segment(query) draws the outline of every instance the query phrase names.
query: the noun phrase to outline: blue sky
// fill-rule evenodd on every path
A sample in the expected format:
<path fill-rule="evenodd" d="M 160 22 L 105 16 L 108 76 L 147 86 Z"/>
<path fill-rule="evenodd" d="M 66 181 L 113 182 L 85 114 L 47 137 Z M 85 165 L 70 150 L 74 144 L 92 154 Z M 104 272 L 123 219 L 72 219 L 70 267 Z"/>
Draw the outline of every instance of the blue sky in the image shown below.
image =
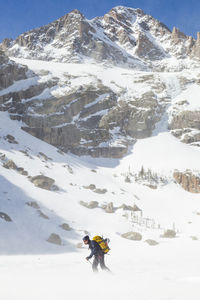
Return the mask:
<path fill-rule="evenodd" d="M 191 35 L 196 38 L 197 31 L 200 31 L 200 0 L 118 0 L 40 0 L 0 0 L 0 43 L 5 37 L 15 38 L 22 33 L 31 29 L 45 25 L 55 20 L 76 8 L 80 10 L 88 19 L 90 19 L 96 16 L 102 16 L 113 7 L 119 5 L 142 9 L 146 12 L 165 24 L 172 30 L 173 26 L 175 26 L 188 35 Z"/>

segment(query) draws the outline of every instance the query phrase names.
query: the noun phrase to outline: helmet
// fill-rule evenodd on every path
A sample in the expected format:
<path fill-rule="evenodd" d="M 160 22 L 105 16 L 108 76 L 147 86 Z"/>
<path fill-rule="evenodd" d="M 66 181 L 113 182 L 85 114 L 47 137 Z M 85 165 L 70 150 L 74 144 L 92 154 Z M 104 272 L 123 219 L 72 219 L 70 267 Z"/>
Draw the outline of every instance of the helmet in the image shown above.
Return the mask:
<path fill-rule="evenodd" d="M 87 235 L 83 237 L 83 241 L 89 241 L 90 240 L 88 235 Z"/>

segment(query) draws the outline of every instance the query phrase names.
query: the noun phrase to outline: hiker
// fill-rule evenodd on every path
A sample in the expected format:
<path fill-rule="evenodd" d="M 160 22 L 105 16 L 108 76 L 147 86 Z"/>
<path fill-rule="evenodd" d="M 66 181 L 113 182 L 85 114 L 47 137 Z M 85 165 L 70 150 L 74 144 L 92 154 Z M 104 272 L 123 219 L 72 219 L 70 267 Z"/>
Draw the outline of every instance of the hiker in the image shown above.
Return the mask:
<path fill-rule="evenodd" d="M 94 240 L 90 240 L 89 236 L 88 235 L 83 238 L 83 240 L 84 244 L 89 246 L 90 251 L 91 249 L 91 253 L 87 258 L 86 256 L 86 260 L 90 260 L 94 255 L 94 259 L 92 264 L 92 268 L 93 272 L 98 272 L 98 268 L 97 268 L 100 263 L 100 265 L 102 270 L 111 271 L 105 266 L 104 257 L 105 253 L 102 250 L 102 249 L 98 243 Z"/>

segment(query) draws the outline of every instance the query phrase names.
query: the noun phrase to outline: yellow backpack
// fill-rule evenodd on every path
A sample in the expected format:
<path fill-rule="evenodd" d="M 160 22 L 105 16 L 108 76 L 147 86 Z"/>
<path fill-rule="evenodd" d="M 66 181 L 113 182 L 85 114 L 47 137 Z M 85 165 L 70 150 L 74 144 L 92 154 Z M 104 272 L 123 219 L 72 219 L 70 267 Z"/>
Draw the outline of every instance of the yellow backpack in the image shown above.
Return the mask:
<path fill-rule="evenodd" d="M 93 240 L 97 242 L 101 248 L 103 252 L 103 253 L 107 254 L 108 253 L 110 249 L 108 245 L 109 239 L 105 238 L 107 239 L 103 239 L 103 237 L 99 236 L 95 236 L 94 235 Z"/>

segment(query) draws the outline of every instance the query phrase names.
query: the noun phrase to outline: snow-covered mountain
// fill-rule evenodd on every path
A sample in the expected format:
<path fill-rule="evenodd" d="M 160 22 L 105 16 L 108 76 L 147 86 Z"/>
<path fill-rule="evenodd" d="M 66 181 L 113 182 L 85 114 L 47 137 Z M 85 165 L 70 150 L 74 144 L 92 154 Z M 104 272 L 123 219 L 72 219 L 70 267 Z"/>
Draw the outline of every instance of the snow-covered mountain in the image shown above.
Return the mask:
<path fill-rule="evenodd" d="M 200 186 L 200 66 L 199 62 L 200 36 L 195 40 L 185 35 L 175 28 L 171 32 L 166 26 L 140 10 L 120 6 L 114 8 L 104 16 L 88 20 L 76 10 L 50 24 L 23 34 L 13 41 L 7 39 L 1 44 L 0 61 L 0 235 L 1 296 L 4 300 L 67 299 L 100 299 L 104 298 L 146 300 L 195 300 L 199 299 L 200 204 L 199 200 Z M 111 250 L 105 261 L 115 274 L 99 274 L 98 279 L 92 277 L 91 266 L 85 259 L 89 252 L 81 243 L 84 234 L 92 236 L 98 234 L 111 238 Z"/>
<path fill-rule="evenodd" d="M 163 24 L 151 16 L 146 14 L 140 9 L 129 8 L 121 6 L 117 6 L 102 17 L 97 17 L 91 20 L 86 19 L 80 11 L 76 10 L 69 13 L 57 20 L 45 26 L 32 30 L 21 35 L 15 40 L 5 39 L 2 44 L 2 48 L 10 55 L 19 57 L 61 62 L 84 62 L 89 61 L 104 62 L 119 65 L 127 65 L 134 68 L 141 68 L 153 61 L 169 57 L 176 57 L 183 58 L 190 56 L 199 57 L 200 46 L 199 35 L 196 42 L 192 37 L 187 36 L 176 28 L 172 32 Z"/>
<path fill-rule="evenodd" d="M 30 71 L 22 72 L 21 78 L 15 76 L 15 83 L 0 92 L 0 97 L 3 110 L 8 110 L 12 118 L 24 121 L 23 128 L 28 132 L 42 139 L 66 152 L 70 151 L 79 155 L 89 154 L 95 157 L 99 156 L 110 157 L 122 157 L 128 150 L 128 145 L 135 143 L 135 139 L 151 136 L 157 122 L 166 119 L 166 115 L 170 116 L 168 126 L 173 130 L 173 134 L 188 143 L 199 143 L 199 124 L 193 120 L 198 114 L 190 111 L 190 104 L 181 93 L 186 89 L 190 94 L 190 89 L 198 91 L 199 81 L 199 63 L 198 59 L 199 35 L 197 41 L 181 33 L 174 27 L 172 34 L 166 26 L 139 9 L 134 9 L 123 7 L 115 7 L 103 17 L 98 17 L 88 21 L 79 11 L 75 10 L 56 21 L 45 26 L 20 35 L 15 41 L 5 39 L 1 45 L 2 49 L 18 63 L 26 65 L 23 70 L 28 67 Z M 172 98 L 180 94 L 178 104 L 174 103 L 168 112 L 167 110 Z M 13 82 L 12 74 L 9 84 Z M 1 72 L 5 74 L 4 66 Z M 9 60 L 8 67 L 12 64 Z"/>

